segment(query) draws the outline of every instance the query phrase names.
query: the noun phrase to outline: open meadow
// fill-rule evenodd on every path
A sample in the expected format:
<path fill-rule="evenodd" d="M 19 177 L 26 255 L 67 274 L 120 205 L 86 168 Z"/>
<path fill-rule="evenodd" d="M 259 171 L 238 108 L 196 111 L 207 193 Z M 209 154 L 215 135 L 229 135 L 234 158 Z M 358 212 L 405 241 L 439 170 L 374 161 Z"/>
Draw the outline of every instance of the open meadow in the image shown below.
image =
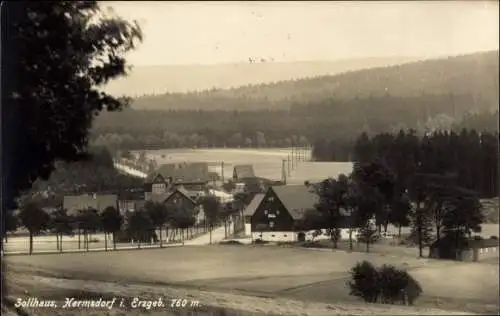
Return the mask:
<path fill-rule="evenodd" d="M 282 162 L 291 152 L 292 148 L 234 149 L 215 148 L 213 149 L 172 149 L 154 150 L 146 151 L 147 157 L 155 160 L 158 165 L 169 163 L 196 162 L 209 162 L 211 170 L 221 174 L 221 162 L 224 162 L 224 174 L 225 178 L 231 177 L 233 172 L 234 165 L 245 164 L 252 164 L 254 168 L 256 176 L 276 180 L 281 180 L 282 174 Z M 292 172 L 287 183 L 294 184 L 303 184 L 305 180 L 314 181 L 319 181 L 329 177 L 335 177 L 342 173 L 349 174 L 352 170 L 352 163 L 340 162 L 319 162 L 299 161 Z M 310 156 L 310 150 L 301 149 L 299 156 L 307 160 Z"/>
<path fill-rule="evenodd" d="M 273 246 L 214 246 L 192 246 L 105 253 L 79 253 L 63 255 L 10 256 L 4 258 L 7 265 L 7 286 L 15 292 L 15 288 L 28 288 L 36 293 L 52 287 L 72 288 L 99 293 L 110 292 L 124 296 L 145 295 L 175 297 L 184 293 L 202 304 L 255 312 L 270 312 L 294 315 L 375 314 L 392 310 L 398 314 L 439 314 L 432 308 L 473 313 L 490 313 L 498 311 L 498 265 L 477 263 L 465 263 L 419 259 L 405 252 L 388 255 L 381 254 L 351 253 L 340 251 L 277 247 Z M 368 309 L 365 304 L 350 296 L 345 285 L 348 270 L 357 262 L 366 259 L 378 265 L 386 263 L 408 268 L 410 272 L 421 284 L 424 291 L 415 308 L 396 306 L 391 307 L 372 305 Z M 307 302 L 305 309 L 298 306 L 290 307 L 290 300 Z M 314 309 L 328 308 L 322 312 Z"/>

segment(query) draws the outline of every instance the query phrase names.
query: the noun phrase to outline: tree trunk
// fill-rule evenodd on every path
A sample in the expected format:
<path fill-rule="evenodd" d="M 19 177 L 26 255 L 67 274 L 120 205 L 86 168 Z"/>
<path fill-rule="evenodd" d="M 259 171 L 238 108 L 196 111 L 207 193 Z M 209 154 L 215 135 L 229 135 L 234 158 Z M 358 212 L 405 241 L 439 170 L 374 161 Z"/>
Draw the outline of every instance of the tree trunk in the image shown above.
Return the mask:
<path fill-rule="evenodd" d="M 30 230 L 29 235 L 29 254 L 30 256 L 33 252 L 33 234 Z"/>
<path fill-rule="evenodd" d="M 402 230 L 402 225 L 398 225 L 398 238 L 401 238 Z"/>
<path fill-rule="evenodd" d="M 91 236 L 88 231 L 85 232 L 86 238 L 86 250 L 88 253 L 89 249 L 90 239 Z"/>
<path fill-rule="evenodd" d="M 420 202 L 418 202 L 417 205 L 417 235 L 419 247 L 419 257 L 423 257 L 423 252 L 422 233 L 422 224 L 423 226 L 422 219 L 422 215 L 421 213 L 422 211 L 420 207 Z"/>
<path fill-rule="evenodd" d="M 59 249 L 62 254 L 63 250 L 63 234 L 61 233 L 59 240 L 60 244 Z"/>
<path fill-rule="evenodd" d="M 80 237 L 81 233 L 80 228 L 77 229 L 78 237 L 78 248 L 80 251 L 81 247 L 81 239 Z"/>
<path fill-rule="evenodd" d="M 366 244 L 366 252 L 369 253 L 370 247 L 369 248 L 370 243 L 367 239 Z"/>
<path fill-rule="evenodd" d="M 351 228 L 349 228 L 349 241 L 350 251 L 354 250 L 353 249 L 353 242 L 352 237 L 353 229 Z"/>
<path fill-rule="evenodd" d="M 114 231 L 112 232 L 113 244 L 113 250 L 116 250 L 116 232 Z"/>
<path fill-rule="evenodd" d="M 384 232 L 387 233 L 388 228 L 388 224 L 387 220 L 384 224 Z"/>
<path fill-rule="evenodd" d="M 105 250 L 107 253 L 108 249 L 108 233 L 105 232 L 104 234 L 105 242 Z"/>
<path fill-rule="evenodd" d="M 8 235 L 7 237 L 8 233 L 6 232 L 5 231 L 4 238 L 5 243 L 9 242 L 8 241 Z"/>
<path fill-rule="evenodd" d="M 440 239 L 440 225 L 436 219 L 435 227 L 436 229 L 436 240 L 439 241 Z"/>
<path fill-rule="evenodd" d="M 225 218 L 224 220 L 224 225 L 225 237 L 226 239 L 228 235 L 227 226 L 227 222 Z"/>
<path fill-rule="evenodd" d="M 56 249 L 57 251 L 61 250 L 59 248 L 60 245 L 59 240 L 59 234 L 60 233 L 56 232 Z"/>
<path fill-rule="evenodd" d="M 209 234 L 209 244 L 212 244 L 212 229 L 210 229 Z"/>
<path fill-rule="evenodd" d="M 159 229 L 159 234 L 160 244 L 160 248 L 164 247 L 163 246 L 162 235 L 162 226 L 160 226 Z"/>

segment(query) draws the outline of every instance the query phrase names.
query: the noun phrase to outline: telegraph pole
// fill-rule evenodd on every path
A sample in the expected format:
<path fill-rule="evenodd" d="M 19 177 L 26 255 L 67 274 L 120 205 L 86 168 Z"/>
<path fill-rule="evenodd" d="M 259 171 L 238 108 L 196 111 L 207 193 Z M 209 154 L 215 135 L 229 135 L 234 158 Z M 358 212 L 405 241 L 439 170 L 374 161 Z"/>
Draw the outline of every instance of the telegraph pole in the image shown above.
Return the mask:
<path fill-rule="evenodd" d="M 224 185 L 224 163 L 222 160 L 221 165 L 221 176 L 222 182 Z"/>
<path fill-rule="evenodd" d="M 290 164 L 290 155 L 288 155 L 287 158 L 287 165 L 288 177 L 292 176 L 291 175 Z"/>
<path fill-rule="evenodd" d="M 285 185 L 287 181 L 287 175 L 285 169 L 285 164 L 286 160 L 284 158 L 282 161 L 282 180 Z"/>

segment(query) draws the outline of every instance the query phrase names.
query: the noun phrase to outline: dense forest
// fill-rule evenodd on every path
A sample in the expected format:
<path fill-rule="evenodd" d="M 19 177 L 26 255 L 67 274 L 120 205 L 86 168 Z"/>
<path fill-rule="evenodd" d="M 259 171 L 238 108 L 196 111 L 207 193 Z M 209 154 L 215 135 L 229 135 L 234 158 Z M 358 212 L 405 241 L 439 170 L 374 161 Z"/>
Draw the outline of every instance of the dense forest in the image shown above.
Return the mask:
<path fill-rule="evenodd" d="M 187 93 L 171 93 L 143 96 L 135 99 L 132 105 L 134 109 L 176 109 L 191 110 L 195 109 L 212 110 L 256 110 L 263 109 L 286 110 L 294 103 L 303 104 L 313 102 L 321 102 L 326 99 L 347 100 L 358 98 L 380 97 L 389 94 L 395 97 L 417 97 L 423 94 L 444 95 L 464 94 L 473 96 L 484 100 L 486 104 L 497 104 L 498 96 L 498 78 L 499 60 L 498 51 L 491 51 L 441 59 L 426 60 L 399 65 L 366 69 L 335 75 L 284 81 L 268 84 L 249 85 L 231 89 L 216 89 Z"/>
<path fill-rule="evenodd" d="M 106 147 L 91 147 L 89 150 L 89 157 L 83 161 L 68 163 L 60 161 L 56 163 L 56 168 L 47 181 L 39 179 L 34 183 L 32 189 L 24 194 L 20 200 L 37 198 L 41 201 L 49 205 L 57 205 L 61 202 L 64 195 L 81 194 L 92 192 L 115 194 L 120 194 L 123 198 L 142 194 L 136 190 L 142 187 L 143 183 L 142 179 L 137 178 L 119 173 L 114 167 L 111 154 Z"/>
<path fill-rule="evenodd" d="M 98 146 L 106 146 L 114 150 L 169 148 L 214 147 L 279 147 L 302 146 L 326 139 L 344 143 L 352 143 L 362 130 L 372 134 L 387 132 L 395 132 L 402 128 L 413 128 L 420 134 L 438 129 L 447 130 L 451 129 L 472 128 L 483 131 L 497 131 L 498 112 L 472 112 L 460 118 L 453 117 L 453 108 L 446 110 L 446 101 L 449 97 L 428 96 L 417 99 L 401 99 L 388 96 L 378 99 L 349 101 L 348 105 L 332 102 L 333 111 L 328 110 L 328 102 L 316 105 L 310 104 L 310 111 L 306 112 L 307 107 L 298 106 L 290 111 L 263 111 L 241 112 L 215 111 L 140 111 L 129 109 L 119 113 L 108 113 L 98 118 L 91 135 L 91 143 Z M 467 97 L 462 101 L 458 101 L 456 107 L 465 110 Z M 396 110 L 400 102 L 407 105 L 407 110 Z M 378 105 L 379 111 L 370 111 L 370 105 Z M 423 107 L 418 104 L 431 104 L 433 107 Z"/>
<path fill-rule="evenodd" d="M 498 51 L 424 61 L 394 66 L 361 70 L 338 75 L 281 82 L 272 84 L 249 86 L 226 90 L 216 90 L 179 94 L 144 96 L 133 101 L 132 107 L 120 112 L 107 112 L 100 115 L 94 124 L 91 136 L 92 144 L 109 147 L 114 150 L 191 147 L 280 147 L 299 146 L 329 139 L 348 147 L 361 132 L 372 134 L 397 131 L 401 129 L 414 129 L 420 134 L 438 129 L 449 130 L 454 126 L 473 128 L 492 131 L 497 130 L 496 118 L 488 112 L 498 108 Z M 348 153 L 340 154 L 346 160 Z"/>
<path fill-rule="evenodd" d="M 414 131 L 401 131 L 397 134 L 379 134 L 371 137 L 364 133 L 359 136 L 354 146 L 353 155 L 353 160 L 359 163 L 363 163 L 381 159 L 386 165 L 392 169 L 402 187 L 408 187 L 411 179 L 417 174 L 431 174 L 453 176 L 459 186 L 479 193 L 482 198 L 490 198 L 498 196 L 498 143 L 499 133 L 479 133 L 474 130 L 463 129 L 459 132 L 438 132 L 419 138 Z"/>

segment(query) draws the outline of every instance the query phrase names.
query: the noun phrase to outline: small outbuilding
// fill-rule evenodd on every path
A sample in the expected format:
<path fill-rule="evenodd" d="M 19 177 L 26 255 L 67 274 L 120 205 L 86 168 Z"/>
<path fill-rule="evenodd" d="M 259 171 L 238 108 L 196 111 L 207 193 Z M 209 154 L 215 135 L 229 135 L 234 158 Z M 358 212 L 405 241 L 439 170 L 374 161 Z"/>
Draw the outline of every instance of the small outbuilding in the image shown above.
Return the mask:
<path fill-rule="evenodd" d="M 429 255 L 430 258 L 452 259 L 462 261 L 479 261 L 494 258 L 499 256 L 499 243 L 498 239 L 491 238 L 489 239 L 468 239 L 461 242 L 459 248 L 456 247 L 453 242 L 449 242 L 444 238 L 435 242 L 430 246 Z"/>

